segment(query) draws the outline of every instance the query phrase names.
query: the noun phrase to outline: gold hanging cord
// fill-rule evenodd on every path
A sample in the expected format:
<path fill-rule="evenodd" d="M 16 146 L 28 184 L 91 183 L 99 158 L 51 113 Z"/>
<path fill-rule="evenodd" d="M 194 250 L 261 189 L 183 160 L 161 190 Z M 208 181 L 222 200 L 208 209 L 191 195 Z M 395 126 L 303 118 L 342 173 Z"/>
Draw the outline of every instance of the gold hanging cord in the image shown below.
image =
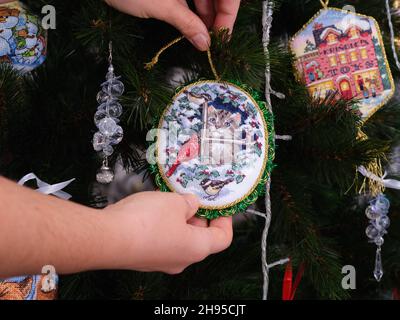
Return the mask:
<path fill-rule="evenodd" d="M 329 0 L 320 0 L 320 2 L 324 9 L 327 9 L 329 4 Z"/>
<path fill-rule="evenodd" d="M 376 181 L 367 177 L 366 176 L 363 180 L 361 187 L 359 187 L 359 194 L 363 194 L 369 191 L 374 197 L 384 192 L 385 187 L 381 181 Z M 368 171 L 379 177 L 383 177 L 383 170 L 380 158 L 376 158 L 367 165 L 365 166 Z M 365 140 L 369 137 L 359 128 L 358 137 L 359 140 Z"/>
<path fill-rule="evenodd" d="M 145 69 L 147 70 L 151 70 L 158 62 L 161 55 L 165 51 L 185 38 L 186 37 L 182 36 L 180 37 L 175 39 L 160 49 L 157 53 L 152 59 L 151 62 L 145 63 Z M 219 81 L 221 80 L 221 77 L 219 76 L 212 59 L 210 48 L 207 51 L 208 60 L 213 74 L 216 80 Z"/>

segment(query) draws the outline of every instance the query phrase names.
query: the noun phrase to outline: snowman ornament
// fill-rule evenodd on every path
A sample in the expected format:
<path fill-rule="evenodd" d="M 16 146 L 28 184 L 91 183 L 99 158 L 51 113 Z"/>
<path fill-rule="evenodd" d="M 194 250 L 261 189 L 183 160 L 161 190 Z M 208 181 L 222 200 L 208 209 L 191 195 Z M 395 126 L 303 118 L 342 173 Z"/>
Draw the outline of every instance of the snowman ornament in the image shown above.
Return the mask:
<path fill-rule="evenodd" d="M 13 68 L 23 73 L 31 71 L 45 62 L 47 45 L 47 32 L 42 27 L 39 18 L 28 11 L 27 8 L 18 1 L 0 4 L 0 62 L 12 64 Z"/>

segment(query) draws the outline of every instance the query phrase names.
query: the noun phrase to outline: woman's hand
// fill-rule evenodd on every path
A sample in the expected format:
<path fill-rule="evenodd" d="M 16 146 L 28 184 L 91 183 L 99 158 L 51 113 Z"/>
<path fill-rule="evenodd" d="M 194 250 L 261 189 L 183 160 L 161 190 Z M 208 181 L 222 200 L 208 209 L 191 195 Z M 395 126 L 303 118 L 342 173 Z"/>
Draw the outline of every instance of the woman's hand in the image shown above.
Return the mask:
<path fill-rule="evenodd" d="M 97 210 L 42 194 L 16 184 L 0 177 L 0 278 L 28 274 L 40 274 L 43 266 L 52 265 L 60 275 L 90 270 L 109 269 L 120 269 L 144 271 L 159 271 L 173 274 L 178 273 L 191 264 L 200 261 L 209 255 L 226 249 L 232 241 L 232 218 L 221 218 L 210 222 L 197 218 L 193 218 L 198 208 L 198 200 L 195 196 L 169 193 L 151 192 L 136 194 L 102 210 Z"/>
<path fill-rule="evenodd" d="M 197 198 L 192 195 L 182 195 L 171 193 L 148 192 L 137 194 L 105 209 L 107 229 L 110 229 L 109 241 L 118 245 L 112 249 L 114 257 L 109 259 L 121 262 L 114 268 L 123 269 L 130 269 L 142 271 L 160 271 L 173 274 L 182 272 L 187 266 L 200 261 L 210 255 L 226 249 L 232 241 L 232 218 L 221 218 L 211 221 L 209 225 L 207 220 L 194 217 L 199 205 Z"/>
<path fill-rule="evenodd" d="M 185 0 L 105 0 L 109 5 L 121 11 L 134 16 L 145 18 L 155 18 L 167 22 L 175 27 L 196 47 L 203 52 L 208 49 L 210 41 L 208 30 L 210 28 L 217 30 L 223 27 L 232 30 L 236 19 L 240 4 L 240 0 L 194 0 L 198 15 L 190 10 Z"/>

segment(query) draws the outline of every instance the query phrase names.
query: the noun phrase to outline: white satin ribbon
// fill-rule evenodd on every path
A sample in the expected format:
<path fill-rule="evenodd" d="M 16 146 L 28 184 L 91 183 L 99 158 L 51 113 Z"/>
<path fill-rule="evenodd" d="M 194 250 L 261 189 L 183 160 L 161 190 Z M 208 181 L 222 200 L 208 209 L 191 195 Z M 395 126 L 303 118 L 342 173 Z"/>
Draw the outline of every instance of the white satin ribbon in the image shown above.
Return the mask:
<path fill-rule="evenodd" d="M 21 179 L 18 183 L 19 185 L 23 185 L 27 182 L 31 180 L 36 180 L 36 183 L 38 187 L 37 191 L 44 194 L 52 194 L 62 199 L 69 200 L 72 196 L 69 194 L 63 191 L 62 190 L 72 182 L 76 179 L 73 179 L 63 182 L 52 185 L 49 184 L 41 180 L 33 173 L 29 173 Z"/>
<path fill-rule="evenodd" d="M 387 188 L 400 190 L 400 181 L 392 179 L 385 179 L 385 178 L 387 175 L 386 171 L 382 178 L 378 176 L 367 170 L 364 166 L 360 166 L 359 168 L 358 166 L 358 172 L 362 174 L 363 176 L 375 181 L 379 182 Z"/>

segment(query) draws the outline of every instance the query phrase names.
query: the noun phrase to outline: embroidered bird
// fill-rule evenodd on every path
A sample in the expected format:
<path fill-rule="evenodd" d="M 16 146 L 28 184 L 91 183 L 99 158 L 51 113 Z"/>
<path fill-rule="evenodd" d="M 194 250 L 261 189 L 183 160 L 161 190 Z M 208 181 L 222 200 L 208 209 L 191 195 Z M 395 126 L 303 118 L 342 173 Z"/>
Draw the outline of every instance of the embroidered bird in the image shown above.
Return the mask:
<path fill-rule="evenodd" d="M 205 198 L 211 200 L 215 200 L 219 195 L 222 189 L 227 185 L 233 182 L 235 180 L 232 178 L 230 178 L 224 181 L 216 180 L 211 180 L 207 178 L 202 181 L 201 181 L 200 185 L 208 196 Z"/>
<path fill-rule="evenodd" d="M 187 91 L 185 92 L 187 95 L 188 99 L 190 102 L 195 104 L 201 106 L 209 101 L 213 100 L 212 99 L 210 95 L 206 94 L 198 94 L 191 92 Z"/>
<path fill-rule="evenodd" d="M 196 158 L 199 154 L 199 140 L 197 134 L 193 134 L 191 138 L 180 148 L 177 158 L 174 164 L 171 166 L 166 175 L 168 178 L 172 176 L 177 169 L 183 162 L 192 160 L 192 159 Z"/>

